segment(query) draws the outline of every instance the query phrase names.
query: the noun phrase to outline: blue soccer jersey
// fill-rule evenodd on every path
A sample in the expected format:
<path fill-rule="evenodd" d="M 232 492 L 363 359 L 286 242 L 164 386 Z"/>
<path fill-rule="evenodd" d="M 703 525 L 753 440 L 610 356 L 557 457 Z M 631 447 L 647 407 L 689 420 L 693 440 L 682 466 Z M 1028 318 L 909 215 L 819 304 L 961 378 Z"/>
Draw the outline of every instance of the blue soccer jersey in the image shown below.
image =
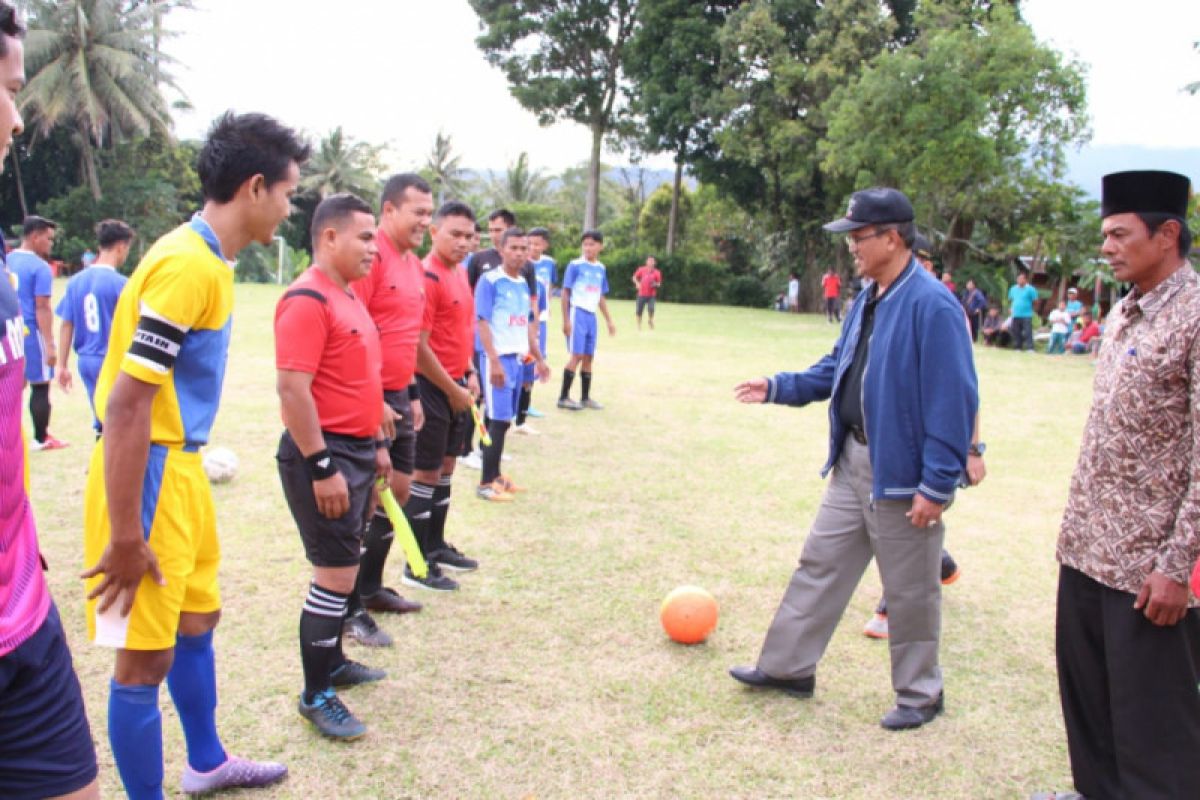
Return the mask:
<path fill-rule="evenodd" d="M 50 297 L 52 290 L 53 275 L 48 263 L 31 251 L 18 249 L 8 254 L 7 263 L 9 271 L 15 278 L 15 284 L 24 322 L 31 332 L 37 330 L 36 311 L 36 297 Z"/>
<path fill-rule="evenodd" d="M 570 306 L 594 313 L 597 310 L 601 297 L 609 292 L 609 288 L 605 266 L 599 262 L 589 262 L 583 259 L 577 259 L 568 264 L 563 281 L 563 288 L 571 290 L 570 299 Z"/>
<path fill-rule="evenodd" d="M 57 316 L 74 326 L 73 347 L 80 356 L 102 356 L 106 355 L 114 310 L 121 292 L 127 282 L 127 278 L 108 265 L 95 265 L 84 270 L 69 280 L 63 297 L 55 309 Z"/>
<path fill-rule="evenodd" d="M 544 322 L 548 321 L 550 317 L 548 297 L 549 299 L 552 287 L 557 283 L 557 266 L 555 260 L 548 256 L 542 256 L 541 258 L 533 262 L 535 273 L 539 286 L 539 293 L 541 297 L 546 298 L 546 302 L 539 302 L 540 320 Z"/>
<path fill-rule="evenodd" d="M 529 351 L 528 326 L 532 320 L 532 307 L 529 287 L 524 277 L 510 278 L 502 268 L 482 274 L 476 287 L 475 304 L 477 318 L 488 323 L 497 355 L 524 355 Z"/>

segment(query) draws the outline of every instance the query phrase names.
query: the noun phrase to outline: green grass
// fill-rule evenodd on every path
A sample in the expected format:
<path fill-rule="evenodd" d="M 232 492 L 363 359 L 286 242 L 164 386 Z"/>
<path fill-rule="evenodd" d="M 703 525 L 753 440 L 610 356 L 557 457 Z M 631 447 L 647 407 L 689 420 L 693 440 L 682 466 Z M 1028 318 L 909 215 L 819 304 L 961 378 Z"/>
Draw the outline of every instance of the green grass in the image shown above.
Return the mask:
<path fill-rule="evenodd" d="M 484 563 L 455 596 L 421 594 L 424 613 L 382 621 L 398 643 L 386 652 L 350 648 L 351 657 L 389 669 L 390 679 L 343 695 L 372 730 L 364 741 L 345 746 L 319 739 L 294 710 L 302 678 L 295 632 L 310 571 L 279 488 L 273 455 L 281 427 L 274 388 L 272 314 L 278 288 L 240 284 L 229 373 L 212 443 L 232 448 L 242 460 L 237 480 L 214 490 L 222 536 L 224 616 L 217 635 L 221 732 L 231 751 L 289 763 L 290 779 L 259 797 L 363 797 L 561 798 L 588 797 L 1008 798 L 1070 785 L 1053 658 L 1054 542 L 1090 394 L 1092 366 L 1084 359 L 977 350 L 989 478 L 960 497 L 947 515 L 947 544 L 963 568 L 963 578 L 944 593 L 943 661 L 948 712 L 925 729 L 900 735 L 882 731 L 877 720 L 892 703 L 886 646 L 859 635 L 880 593 L 877 574 L 869 570 L 819 668 L 817 697 L 807 702 L 744 690 L 725 675 L 728 665 L 753 662 L 822 494 L 828 408 L 746 407 L 732 401 L 732 385 L 746 377 L 805 367 L 830 347 L 836 331 L 821 318 L 730 308 L 660 305 L 658 331 L 637 333 L 630 303 L 613 302 L 619 336 L 601 336 L 593 392 L 607 410 L 574 414 L 553 409 L 563 357 L 562 336 L 551 336 L 552 383 L 534 390 L 541 438 L 510 437 L 510 472 L 531 490 L 508 507 L 482 504 L 471 495 L 477 473 L 462 471 L 456 478 L 448 538 Z M 53 589 L 69 631 L 95 736 L 105 794 L 116 797 L 120 787 L 104 732 L 111 652 L 86 643 L 80 582 L 82 495 L 90 435 L 83 387 L 68 397 L 55 389 L 53 430 L 71 449 L 32 455 L 34 501 Z M 685 582 L 705 586 L 721 603 L 720 627 L 705 645 L 684 648 L 667 641 L 657 622 L 658 603 L 669 590 Z M 179 727 L 163 690 L 167 789 L 174 794 L 185 758 Z M 389 565 L 387 582 L 398 586 L 399 555 Z"/>

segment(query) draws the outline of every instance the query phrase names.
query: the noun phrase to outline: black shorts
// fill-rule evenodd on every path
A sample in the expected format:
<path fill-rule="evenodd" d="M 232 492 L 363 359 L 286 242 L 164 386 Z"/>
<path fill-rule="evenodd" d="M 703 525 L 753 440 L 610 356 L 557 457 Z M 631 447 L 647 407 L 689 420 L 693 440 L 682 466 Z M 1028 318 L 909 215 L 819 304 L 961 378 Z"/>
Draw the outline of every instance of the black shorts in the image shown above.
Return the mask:
<path fill-rule="evenodd" d="M 331 519 L 318 512 L 307 464 L 291 435 L 286 430 L 281 438 L 277 455 L 278 467 L 285 498 L 298 527 L 308 560 L 316 567 L 340 567 L 357 566 L 360 561 L 362 538 L 376 473 L 375 458 L 375 444 L 373 438 L 362 438 L 323 433 L 325 441 L 335 464 L 347 482 L 349 497 L 349 510 L 341 518 Z"/>
<path fill-rule="evenodd" d="M 417 375 L 425 418 L 423 428 L 417 433 L 415 451 L 415 467 L 421 470 L 440 470 L 445 456 L 457 456 L 462 449 L 464 437 L 470 422 L 470 411 L 454 414 L 444 392 L 423 376 Z"/>
<path fill-rule="evenodd" d="M 396 421 L 396 435 L 389 450 L 393 469 L 406 475 L 412 475 L 414 468 L 414 456 L 416 436 L 413 426 L 411 405 L 406 388 L 400 391 L 384 390 L 384 400 L 401 418 Z"/>
<path fill-rule="evenodd" d="M 655 309 L 655 302 L 656 298 L 652 296 L 641 296 L 639 295 L 636 300 L 636 315 L 639 316 L 643 313 L 643 309 L 647 307 L 649 308 L 649 313 L 653 316 Z"/>
<path fill-rule="evenodd" d="M 71 793 L 89 785 L 97 776 L 96 757 L 79 684 L 56 607 L 52 603 L 46 619 L 34 635 L 0 660 L 0 798 L 40 798 Z"/>

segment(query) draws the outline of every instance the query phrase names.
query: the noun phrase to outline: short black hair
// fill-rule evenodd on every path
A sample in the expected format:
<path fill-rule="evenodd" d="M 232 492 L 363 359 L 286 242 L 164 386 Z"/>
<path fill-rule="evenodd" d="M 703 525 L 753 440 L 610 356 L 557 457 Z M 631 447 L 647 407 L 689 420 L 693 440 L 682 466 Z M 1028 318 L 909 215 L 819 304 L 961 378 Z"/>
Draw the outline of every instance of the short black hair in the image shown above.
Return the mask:
<path fill-rule="evenodd" d="M 43 217 L 35 215 L 31 215 L 24 218 L 22 225 L 22 238 L 26 237 L 44 230 L 56 230 L 58 227 L 57 223 Z"/>
<path fill-rule="evenodd" d="M 15 8 L 7 2 L 0 2 L 0 35 L 0 59 L 7 54 L 7 38 L 21 39 L 25 36 L 26 28 L 18 16 Z"/>
<path fill-rule="evenodd" d="M 598 230 L 594 229 L 584 230 L 580 240 L 582 242 L 590 239 L 598 243 L 603 243 L 603 234 Z"/>
<path fill-rule="evenodd" d="M 535 236 L 540 237 L 549 243 L 550 234 L 549 230 L 544 227 L 534 227 L 528 231 L 528 236 L 533 237 Z"/>
<path fill-rule="evenodd" d="M 438 223 L 445 218 L 452 216 L 464 218 L 477 225 L 474 213 L 470 206 L 463 202 L 459 201 L 448 201 L 441 206 L 435 213 L 433 219 L 434 223 Z"/>
<path fill-rule="evenodd" d="M 314 212 L 310 232 L 313 247 L 316 247 L 318 237 L 321 231 L 328 227 L 336 227 L 355 213 L 364 213 L 370 215 L 374 220 L 374 212 L 369 204 L 354 194 L 348 193 L 339 193 L 328 196 L 319 203 Z"/>
<path fill-rule="evenodd" d="M 259 113 L 236 114 L 230 110 L 218 117 L 211 126 L 197 160 L 197 171 L 204 198 L 219 203 L 230 202 L 244 182 L 261 173 L 268 188 L 286 178 L 291 163 L 301 164 L 307 161 L 311 151 L 309 145 L 293 131 L 269 116 Z"/>
<path fill-rule="evenodd" d="M 505 246 L 510 239 L 524 237 L 528 236 L 524 229 L 516 226 L 509 226 L 500 237 L 500 247 Z"/>
<path fill-rule="evenodd" d="M 507 229 L 516 225 L 516 217 L 512 212 L 505 208 L 501 208 L 490 213 L 487 218 L 489 223 L 498 219 L 502 219 Z"/>
<path fill-rule="evenodd" d="M 123 221 L 114 219 L 104 219 L 95 226 L 95 233 L 99 246 L 102 250 L 110 248 L 120 243 L 132 241 L 135 235 L 133 229 Z"/>
<path fill-rule="evenodd" d="M 389 202 L 398 207 L 402 204 L 405 193 L 410 187 L 423 194 L 432 194 L 432 190 L 428 182 L 417 173 L 399 173 L 391 176 L 385 183 L 380 198 L 380 211 L 385 203 Z"/>
<path fill-rule="evenodd" d="M 1178 256 L 1187 257 L 1190 251 L 1192 242 L 1192 235 L 1184 219 L 1175 215 L 1156 212 L 1137 212 L 1136 216 L 1145 224 L 1149 235 L 1153 235 L 1165 223 L 1173 220 L 1179 224 L 1180 230 L 1177 242 Z"/>

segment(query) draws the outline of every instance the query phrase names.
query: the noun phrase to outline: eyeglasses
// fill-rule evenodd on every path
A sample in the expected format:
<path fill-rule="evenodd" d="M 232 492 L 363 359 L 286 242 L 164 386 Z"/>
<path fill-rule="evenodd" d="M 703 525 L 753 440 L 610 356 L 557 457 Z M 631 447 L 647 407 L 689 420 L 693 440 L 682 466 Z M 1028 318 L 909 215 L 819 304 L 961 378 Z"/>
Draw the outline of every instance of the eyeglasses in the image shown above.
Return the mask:
<path fill-rule="evenodd" d="M 853 248 L 870 239 L 885 235 L 893 229 L 885 228 L 874 233 L 856 238 L 849 234 L 845 236 L 845 241 L 848 248 Z"/>

